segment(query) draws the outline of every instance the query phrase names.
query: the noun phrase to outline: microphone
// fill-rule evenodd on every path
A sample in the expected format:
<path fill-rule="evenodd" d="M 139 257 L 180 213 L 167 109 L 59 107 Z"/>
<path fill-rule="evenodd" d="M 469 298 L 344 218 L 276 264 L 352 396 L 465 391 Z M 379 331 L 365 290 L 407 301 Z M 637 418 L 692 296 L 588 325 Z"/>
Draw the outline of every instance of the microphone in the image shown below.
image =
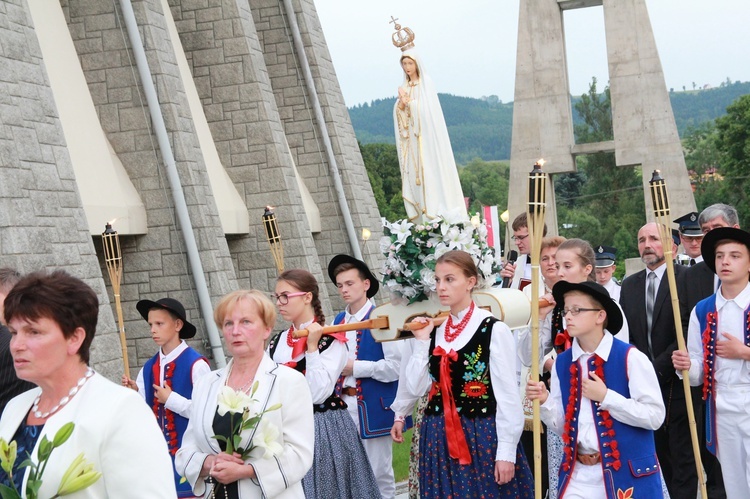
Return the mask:
<path fill-rule="evenodd" d="M 518 257 L 518 252 L 512 249 L 509 253 L 508 259 L 507 263 L 514 264 L 516 264 L 515 263 Z M 511 277 L 504 277 L 502 281 L 501 287 L 506 288 L 510 287 L 510 286 L 512 279 Z"/>

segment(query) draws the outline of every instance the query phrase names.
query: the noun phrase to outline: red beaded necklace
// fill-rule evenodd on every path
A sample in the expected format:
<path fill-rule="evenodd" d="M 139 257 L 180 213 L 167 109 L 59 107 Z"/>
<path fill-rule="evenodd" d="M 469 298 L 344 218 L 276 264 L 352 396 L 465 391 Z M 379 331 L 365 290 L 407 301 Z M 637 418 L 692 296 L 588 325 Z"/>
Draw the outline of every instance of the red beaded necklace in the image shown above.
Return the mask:
<path fill-rule="evenodd" d="M 449 315 L 445 328 L 444 337 L 447 342 L 451 342 L 455 340 L 460 334 L 464 329 L 471 318 L 475 307 L 474 303 L 472 300 L 468 311 L 462 320 L 455 326 L 453 324 L 452 315 Z M 455 331 L 450 331 L 453 329 Z"/>
<path fill-rule="evenodd" d="M 295 330 L 294 324 L 292 324 L 289 329 L 288 332 L 286 339 L 287 344 L 290 348 L 294 346 L 294 344 L 298 343 L 301 338 L 295 338 L 293 337 L 293 333 Z"/>

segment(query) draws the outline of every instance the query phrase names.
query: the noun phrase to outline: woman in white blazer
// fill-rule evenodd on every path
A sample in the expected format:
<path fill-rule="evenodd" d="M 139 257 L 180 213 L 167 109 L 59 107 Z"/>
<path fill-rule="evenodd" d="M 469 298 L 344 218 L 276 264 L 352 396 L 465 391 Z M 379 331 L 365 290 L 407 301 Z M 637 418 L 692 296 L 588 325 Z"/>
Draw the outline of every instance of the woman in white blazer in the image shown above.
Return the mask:
<path fill-rule="evenodd" d="M 276 318 L 275 307 L 262 292 L 241 290 L 226 295 L 217 306 L 214 317 L 216 323 L 222 330 L 227 348 L 233 357 L 227 367 L 204 376 L 194 385 L 190 420 L 175 461 L 176 470 L 187 478 L 196 495 L 205 497 L 250 498 L 305 498 L 300 482 L 312 465 L 314 441 L 314 430 L 311 394 L 304 377 L 292 369 L 275 363 L 263 350 Z M 245 449 L 251 444 L 257 446 L 246 460 L 223 452 L 224 443 L 217 440 L 213 435 L 221 434 L 225 436 L 227 413 L 223 418 L 217 413 L 219 392 L 225 387 L 251 394 L 256 381 L 258 388 L 252 396 L 257 402 L 252 409 L 259 411 L 271 410 L 263 415 L 260 425 L 243 433 L 240 448 Z M 266 425 L 278 429 L 269 452 L 257 445 Z M 279 409 L 272 408 L 280 403 Z"/>
<path fill-rule="evenodd" d="M 9 401 L 0 421 L 0 438 L 17 441 L 19 448 L 13 474 L 13 486 L 5 471 L 0 470 L 0 483 L 25 491 L 30 469 L 19 467 L 29 451 L 38 462 L 38 448 L 44 436 L 51 441 L 63 425 L 73 422 L 75 426 L 69 440 L 53 450 L 42 477 L 43 481 L 38 497 L 54 497 L 69 466 L 80 453 L 103 475 L 89 487 L 67 496 L 76 499 L 149 497 L 154 498 L 174 498 L 176 494 L 167 446 L 149 409 L 135 392 L 113 383 L 88 368 L 89 350 L 97 326 L 98 302 L 95 292 L 80 280 L 58 270 L 51 273 L 40 272 L 27 275 L 7 295 L 4 305 L 4 316 L 12 335 L 10 347 L 18 377 L 39 385 Z"/>

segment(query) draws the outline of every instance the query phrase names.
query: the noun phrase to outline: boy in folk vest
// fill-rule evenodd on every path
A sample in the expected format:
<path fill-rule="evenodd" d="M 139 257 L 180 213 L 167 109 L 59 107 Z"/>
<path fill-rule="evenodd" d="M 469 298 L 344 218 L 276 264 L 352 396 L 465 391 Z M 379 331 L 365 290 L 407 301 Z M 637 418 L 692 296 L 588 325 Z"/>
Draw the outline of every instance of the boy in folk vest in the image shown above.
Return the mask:
<path fill-rule="evenodd" d="M 593 282 L 571 283 L 560 281 L 552 288 L 555 302 L 563 303 L 567 329 L 573 340 L 572 347 L 558 356 L 552 372 L 550 393 L 543 383 L 528 382 L 527 398 L 541 400 L 541 417 L 549 429 L 561 435 L 565 446 L 562 463 L 559 470 L 558 497 L 562 499 L 604 497 L 611 499 L 647 497 L 651 499 L 663 497 L 659 465 L 654 444 L 653 430 L 659 428 L 665 418 L 665 410 L 655 372 L 649 359 L 636 348 L 617 339 L 604 331 L 616 334 L 623 325 L 623 318 L 619 308 L 602 286 Z"/>
<path fill-rule="evenodd" d="M 705 263 L 719 278 L 720 286 L 715 294 L 697 303 L 691 313 L 688 331 L 688 351 L 675 351 L 672 355 L 673 364 L 678 373 L 688 369 L 691 386 L 703 385 L 703 397 L 706 402 L 706 448 L 719 459 L 728 499 L 747 499 L 750 495 L 750 406 L 750 282 L 750 233 L 731 227 L 721 227 L 708 232 L 702 241 L 701 250 Z"/>
<path fill-rule="evenodd" d="M 193 337 L 196 332 L 196 327 L 187 321 L 184 306 L 178 301 L 171 298 L 163 298 L 156 301 L 140 300 L 135 307 L 150 326 L 152 338 L 160 348 L 156 355 L 147 361 L 135 381 L 124 374 L 122 378 L 122 384 L 138 391 L 152 409 L 167 442 L 174 466 L 174 457 L 181 444 L 190 414 L 192 389 L 196 381 L 202 376 L 210 372 L 209 364 L 203 356 L 187 345 L 184 339 Z M 175 472 L 175 482 L 179 498 L 194 498 L 190 485 L 187 481 L 181 483 L 181 477 Z"/>
<path fill-rule="evenodd" d="M 385 499 L 395 497 L 395 483 L 392 465 L 392 443 L 390 432 L 394 422 L 394 415 L 390 407 L 396 395 L 401 359 L 400 347 L 395 342 L 377 343 L 368 329 L 347 332 L 349 356 L 339 381 L 342 399 L 347 403 L 349 412 L 359 430 L 359 434 L 376 478 L 381 495 Z M 336 316 L 333 324 L 340 324 L 367 320 L 375 305 L 370 300 L 377 292 L 380 285 L 365 263 L 347 255 L 336 255 L 328 265 L 328 275 L 337 286 L 340 296 L 347 305 L 345 310 Z"/>

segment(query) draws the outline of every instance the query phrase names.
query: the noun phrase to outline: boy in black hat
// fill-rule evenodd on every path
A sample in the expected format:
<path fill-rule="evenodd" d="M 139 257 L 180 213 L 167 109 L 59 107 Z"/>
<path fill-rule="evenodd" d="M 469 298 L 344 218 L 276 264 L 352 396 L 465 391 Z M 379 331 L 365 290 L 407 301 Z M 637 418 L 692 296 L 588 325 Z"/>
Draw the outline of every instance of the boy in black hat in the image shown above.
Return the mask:
<path fill-rule="evenodd" d="M 718 457 L 724 478 L 724 486 L 729 499 L 750 498 L 750 473 L 747 450 L 750 444 L 750 344 L 750 233 L 731 227 L 721 227 L 708 232 L 703 239 L 701 249 L 706 265 L 719 277 L 721 284 L 716 293 L 698 303 L 691 313 L 688 331 L 688 351 L 674 351 L 672 355 L 673 364 L 678 373 L 688 369 L 691 386 L 703 385 L 703 397 L 706 402 L 706 445 L 709 451 Z"/>
<path fill-rule="evenodd" d="M 174 457 L 181 444 L 190 414 L 192 390 L 196 381 L 204 375 L 210 373 L 210 368 L 206 359 L 187 344 L 184 339 L 193 337 L 196 332 L 196 327 L 187 321 L 184 306 L 178 301 L 171 298 L 163 298 L 156 301 L 140 300 L 135 307 L 150 326 L 152 339 L 160 348 L 156 355 L 147 361 L 134 382 L 127 374 L 122 376 L 122 384 L 138 391 L 152 409 L 165 437 L 174 464 Z M 189 482 L 180 483 L 182 478 L 175 472 L 175 484 L 180 498 L 194 498 Z"/>
<path fill-rule="evenodd" d="M 548 428 L 561 435 L 565 446 L 558 482 L 558 497 L 604 497 L 611 499 L 626 497 L 663 498 L 659 464 L 655 450 L 653 432 L 664 422 L 665 410 L 655 372 L 649 359 L 636 348 L 617 339 L 604 331 L 616 334 L 623 325 L 623 317 L 619 308 L 601 285 L 592 282 L 574 283 L 560 281 L 553 288 L 554 301 L 563 303 L 567 329 L 573 340 L 572 346 L 556 358 L 551 380 L 551 392 L 547 392 L 544 383 L 528 381 L 527 398 L 540 400 L 542 417 Z"/>
<path fill-rule="evenodd" d="M 390 432 L 394 422 L 394 413 L 389 409 L 397 392 L 401 355 L 400 348 L 395 342 L 377 343 L 368 329 L 347 332 L 349 357 L 339 381 L 343 400 L 347 403 L 349 412 L 357 427 L 383 498 L 395 498 L 395 482 L 392 465 L 392 443 Z M 347 305 L 345 311 L 335 316 L 334 325 L 367 320 L 374 307 L 371 299 L 379 289 L 378 281 L 364 262 L 347 255 L 339 254 L 332 259 L 328 267 L 328 275 L 337 287 L 341 297 Z"/>

